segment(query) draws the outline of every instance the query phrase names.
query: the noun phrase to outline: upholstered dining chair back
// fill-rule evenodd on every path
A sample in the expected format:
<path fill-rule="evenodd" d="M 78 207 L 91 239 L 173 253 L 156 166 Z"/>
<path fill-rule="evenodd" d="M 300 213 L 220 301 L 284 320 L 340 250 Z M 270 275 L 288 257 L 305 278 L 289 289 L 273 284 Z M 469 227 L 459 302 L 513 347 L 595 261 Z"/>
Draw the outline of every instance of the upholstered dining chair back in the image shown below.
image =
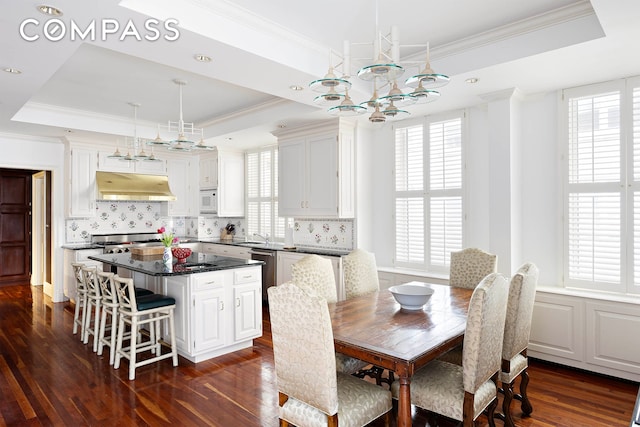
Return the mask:
<path fill-rule="evenodd" d="M 503 413 L 496 413 L 496 417 L 502 419 L 507 427 L 511 427 L 515 425 L 511 412 L 511 403 L 514 397 L 521 401 L 521 408 L 524 415 L 531 415 L 533 408 L 527 394 L 527 388 L 529 383 L 527 349 L 530 336 L 531 325 L 537 282 L 539 274 L 537 266 L 532 263 L 525 263 L 516 272 L 511 279 L 502 353 L 502 363 L 500 377 L 503 394 Z M 518 377 L 520 377 L 519 394 L 514 394 L 514 386 Z"/>
<path fill-rule="evenodd" d="M 502 358 L 506 360 L 510 360 L 516 355 L 527 348 L 529 342 L 533 310 L 539 271 L 536 265 L 532 263 L 526 263 L 518 269 L 511 280 L 505 325 L 504 340 L 502 352 Z"/>
<path fill-rule="evenodd" d="M 272 331 L 273 349 L 278 391 L 316 408 L 329 415 L 335 414 L 338 408 L 337 381 L 332 328 L 327 303 L 321 296 L 311 294 L 290 282 L 278 286 L 269 288 L 268 292 L 270 319 Z"/>
<path fill-rule="evenodd" d="M 279 407 L 280 427 L 294 425 L 298 427 L 339 426 L 359 427 L 368 425 L 376 419 L 384 416 L 385 426 L 389 427 L 392 404 L 391 393 L 384 388 L 347 374 L 336 372 L 335 354 L 332 326 L 327 302 L 322 296 L 307 292 L 292 282 L 268 288 L 269 307 Z"/>
<path fill-rule="evenodd" d="M 450 285 L 452 286 L 473 289 L 480 283 L 482 279 L 488 275 L 497 271 L 497 256 L 477 248 L 466 248 L 460 251 L 451 252 L 450 257 Z"/>
<path fill-rule="evenodd" d="M 343 257 L 343 268 L 345 292 L 345 296 L 347 299 L 379 290 L 379 282 L 375 255 L 362 249 L 356 249 Z"/>
<path fill-rule="evenodd" d="M 473 292 L 469 306 L 464 341 L 462 357 L 463 379 L 463 387 L 466 392 L 474 394 L 486 381 L 494 376 L 500 371 L 505 320 L 508 295 L 508 284 L 505 277 L 496 273 L 492 273 L 483 279 Z"/>
<path fill-rule="evenodd" d="M 502 274 L 492 273 L 483 279 L 473 292 L 469 304 L 462 354 L 462 366 L 442 360 L 436 359 L 420 369 L 413 375 L 411 382 L 411 403 L 421 408 L 462 422 L 464 427 L 473 427 L 476 419 L 485 411 L 491 427 L 495 426 L 494 417 L 498 399 L 497 383 L 501 365 L 501 353 L 508 296 L 508 281 Z M 399 381 L 395 381 L 390 388 L 396 397 L 399 392 Z"/>
<path fill-rule="evenodd" d="M 292 265 L 292 279 L 291 281 L 308 293 L 318 295 L 325 299 L 327 303 L 333 303 L 337 301 L 337 292 L 334 272 L 332 264 L 330 260 L 314 254 L 304 257 L 296 263 Z"/>

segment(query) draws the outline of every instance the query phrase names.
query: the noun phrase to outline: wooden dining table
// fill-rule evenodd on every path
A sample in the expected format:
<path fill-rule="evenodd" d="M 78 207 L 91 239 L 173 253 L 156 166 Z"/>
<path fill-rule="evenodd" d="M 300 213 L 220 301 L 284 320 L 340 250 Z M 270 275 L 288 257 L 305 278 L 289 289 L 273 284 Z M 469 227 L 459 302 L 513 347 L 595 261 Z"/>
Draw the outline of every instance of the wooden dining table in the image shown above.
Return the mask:
<path fill-rule="evenodd" d="M 388 289 L 333 303 L 329 305 L 336 351 L 362 360 L 394 372 L 399 382 L 398 409 L 397 426 L 402 427 L 411 427 L 411 402 L 410 385 L 412 375 L 421 367 L 463 342 L 468 306 L 473 290 L 434 284 L 428 284 L 435 291 L 429 301 L 419 310 L 408 310 L 401 308 Z"/>

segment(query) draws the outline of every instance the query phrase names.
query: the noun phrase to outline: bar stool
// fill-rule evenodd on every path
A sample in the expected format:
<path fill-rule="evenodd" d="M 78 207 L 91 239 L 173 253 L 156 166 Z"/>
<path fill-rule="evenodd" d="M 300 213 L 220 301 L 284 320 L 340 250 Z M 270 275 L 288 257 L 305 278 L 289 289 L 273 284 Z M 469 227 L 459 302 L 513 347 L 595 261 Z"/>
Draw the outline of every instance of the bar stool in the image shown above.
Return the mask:
<path fill-rule="evenodd" d="M 115 352 L 117 332 L 118 312 L 118 303 L 117 294 L 113 280 L 114 273 L 108 272 L 98 272 L 97 277 L 101 292 L 102 298 L 101 305 L 102 309 L 100 323 L 98 338 L 98 347 L 97 354 L 102 356 L 104 345 L 108 346 L 110 353 L 109 364 L 113 366 L 115 359 Z M 107 321 L 110 317 L 110 323 L 107 328 Z"/>
<path fill-rule="evenodd" d="M 87 300 L 86 293 L 86 288 L 82 271 L 82 269 L 86 265 L 82 263 L 73 263 L 71 264 L 76 281 L 76 294 L 74 315 L 73 324 L 73 334 L 77 334 L 78 326 L 80 326 L 80 339 L 84 340 L 85 319 L 86 311 L 86 304 Z M 81 309 L 83 313 L 80 313 Z"/>
<path fill-rule="evenodd" d="M 114 369 L 119 369 L 121 357 L 129 359 L 129 380 L 135 380 L 135 368 L 169 358 L 173 358 L 173 367 L 178 366 L 178 357 L 175 336 L 174 317 L 175 299 L 164 295 L 154 294 L 140 297 L 136 296 L 133 279 L 120 277 L 116 274 L 113 278 L 117 292 L 119 308 L 118 313 L 119 322 L 117 328 L 118 332 L 115 355 Z M 160 326 L 164 319 L 168 320 L 171 351 L 162 355 Z M 142 334 L 138 342 L 139 328 L 145 325 L 149 325 L 149 340 L 145 341 Z M 130 325 L 130 345 L 124 348 L 125 331 L 126 325 Z M 155 356 L 138 361 L 137 354 L 149 351 Z"/>
<path fill-rule="evenodd" d="M 87 344 L 89 339 L 89 335 L 93 335 L 93 351 L 97 353 L 98 347 L 98 337 L 100 321 L 101 304 L 102 298 L 97 276 L 98 272 L 97 267 L 83 267 L 82 271 L 86 288 L 86 294 L 87 300 L 86 307 L 84 335 L 83 343 Z M 94 319 L 92 323 L 92 311 Z"/>

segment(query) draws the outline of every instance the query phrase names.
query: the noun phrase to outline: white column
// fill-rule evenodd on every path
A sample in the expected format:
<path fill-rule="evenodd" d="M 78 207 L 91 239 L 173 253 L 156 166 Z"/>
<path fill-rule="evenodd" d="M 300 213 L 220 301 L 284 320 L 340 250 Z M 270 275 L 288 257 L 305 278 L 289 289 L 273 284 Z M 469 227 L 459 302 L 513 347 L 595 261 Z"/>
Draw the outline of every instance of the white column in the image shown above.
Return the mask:
<path fill-rule="evenodd" d="M 521 250 L 520 221 L 521 215 L 520 208 L 521 204 L 520 199 L 521 179 L 519 171 L 513 166 L 520 164 L 519 157 L 521 152 L 519 135 L 520 121 L 518 93 L 517 89 L 513 88 L 483 95 L 482 98 L 487 101 L 487 123 L 489 158 L 489 199 L 490 213 L 488 226 L 490 239 L 488 251 L 498 255 L 498 271 L 507 275 L 511 274 L 517 267 L 516 263 L 520 258 Z"/>

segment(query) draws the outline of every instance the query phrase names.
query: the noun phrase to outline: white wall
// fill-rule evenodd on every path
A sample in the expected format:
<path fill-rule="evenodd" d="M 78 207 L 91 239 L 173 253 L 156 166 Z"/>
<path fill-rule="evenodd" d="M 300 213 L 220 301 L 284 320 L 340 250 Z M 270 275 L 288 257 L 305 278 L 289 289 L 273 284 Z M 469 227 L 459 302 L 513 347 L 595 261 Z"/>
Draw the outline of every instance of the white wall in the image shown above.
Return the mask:
<path fill-rule="evenodd" d="M 5 168 L 41 170 L 50 170 L 52 179 L 52 246 L 54 250 L 52 264 L 52 273 L 54 289 L 52 297 L 53 302 L 60 302 L 64 300 L 63 289 L 63 251 L 60 246 L 64 243 L 65 234 L 64 229 L 65 224 L 64 217 L 64 146 L 62 142 L 56 139 L 41 138 L 35 137 L 29 138 L 5 134 L 0 134 L 0 149 L 3 153 L 0 157 L 0 167 Z"/>
<path fill-rule="evenodd" d="M 561 285 L 562 265 L 562 185 L 560 155 L 560 147 L 563 142 L 558 140 L 558 96 L 555 92 L 526 98 L 522 104 L 522 164 L 518 166 L 522 172 L 522 216 L 521 220 L 522 232 L 522 261 L 531 261 L 537 264 L 540 270 L 539 286 L 557 286 Z"/>
<path fill-rule="evenodd" d="M 540 269 L 539 285 L 556 286 L 560 285 L 562 252 L 561 241 L 561 198 L 562 192 L 557 124 L 557 93 L 550 93 L 521 98 L 494 106 L 490 116 L 487 105 L 493 101 L 467 108 L 466 182 L 467 186 L 466 200 L 467 204 L 466 240 L 465 245 L 491 249 L 496 248 L 507 253 L 499 256 L 499 271 L 510 275 L 525 261 L 535 262 Z M 374 228 L 374 249 L 379 267 L 393 267 L 393 245 L 393 132 L 390 123 L 374 133 L 372 184 L 375 191 L 371 220 Z M 504 164 L 504 170 L 500 170 L 503 162 L 511 162 L 511 166 Z M 494 138 L 504 138 L 501 144 Z M 500 269 L 500 259 L 505 261 Z M 359 218 L 366 213 L 359 211 Z M 502 123 L 503 116 L 508 123 Z"/>
<path fill-rule="evenodd" d="M 394 188 L 393 173 L 394 150 L 392 125 L 386 122 L 383 126 L 377 127 L 373 132 L 374 136 L 370 149 L 373 154 L 372 158 L 373 163 L 372 167 L 373 173 L 371 177 L 373 197 L 371 209 L 368 213 L 358 209 L 358 217 L 367 215 L 373 226 L 373 248 L 378 266 L 393 266 L 394 244 L 393 195 Z M 361 191 L 359 186 L 357 192 Z"/>

